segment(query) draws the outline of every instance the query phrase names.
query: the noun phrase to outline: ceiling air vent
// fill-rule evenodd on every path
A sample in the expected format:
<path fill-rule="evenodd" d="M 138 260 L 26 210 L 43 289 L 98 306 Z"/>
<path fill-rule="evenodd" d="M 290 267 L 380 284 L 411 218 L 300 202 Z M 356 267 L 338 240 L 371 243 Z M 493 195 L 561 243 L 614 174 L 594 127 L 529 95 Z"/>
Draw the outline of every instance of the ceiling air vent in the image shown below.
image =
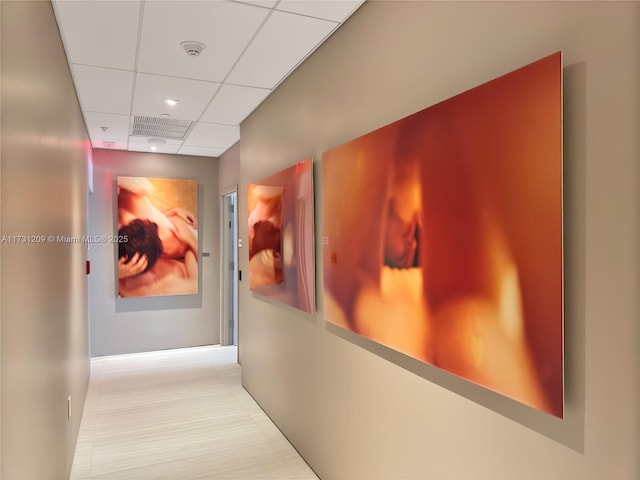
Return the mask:
<path fill-rule="evenodd" d="M 193 122 L 185 120 L 180 120 L 168 118 L 163 118 L 135 115 L 133 125 L 132 136 L 155 137 L 183 140 L 190 128 Z"/>

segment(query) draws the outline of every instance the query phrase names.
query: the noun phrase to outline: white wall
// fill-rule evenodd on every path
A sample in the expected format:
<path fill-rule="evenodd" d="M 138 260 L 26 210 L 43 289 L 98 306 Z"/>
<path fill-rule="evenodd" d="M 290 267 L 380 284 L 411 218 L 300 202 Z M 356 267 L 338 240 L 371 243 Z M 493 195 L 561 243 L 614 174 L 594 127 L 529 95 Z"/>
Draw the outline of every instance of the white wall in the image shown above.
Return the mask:
<path fill-rule="evenodd" d="M 91 149 L 52 8 L 50 2 L 1 2 L 2 66 L 2 127 L 1 202 L 2 236 L 1 302 L 2 334 L 2 466 L 0 477 L 5 480 L 67 478 L 70 472 L 89 376 L 87 313 L 87 278 L 85 274 L 86 247 L 80 243 L 68 244 L 48 239 L 50 235 L 81 236 L 87 233 L 87 162 Z M 45 242 L 30 243 L 5 240 L 14 236 L 45 236 Z M 72 396 L 72 416 L 67 418 L 67 397 Z"/>
<path fill-rule="evenodd" d="M 329 41 L 322 46 L 241 126 L 241 193 L 251 183 L 312 155 L 315 159 L 317 245 L 321 245 L 321 153 L 331 148 L 559 50 L 564 53 L 565 177 L 565 420 L 541 413 L 323 322 L 322 271 L 317 272 L 319 312 L 315 319 L 251 296 L 247 281 L 241 282 L 240 299 L 241 326 L 240 353 L 243 363 L 243 384 L 323 479 L 537 478 L 640 478 L 640 381 L 640 332 L 638 324 L 638 203 L 640 3 L 634 2 L 389 2 L 367 2 Z M 247 241 L 247 223 L 240 221 L 240 237 Z M 239 212 L 246 211 L 246 195 L 240 195 Z M 247 271 L 247 253 L 241 252 L 241 268 Z"/>
<path fill-rule="evenodd" d="M 200 258 L 199 269 L 199 293 L 195 295 L 135 298 L 118 298 L 116 288 L 116 247 L 112 244 L 93 244 L 89 253 L 91 272 L 89 279 L 91 357 L 185 347 L 219 343 L 220 332 L 219 255 L 219 208 L 217 158 L 100 150 L 94 151 L 94 190 L 90 198 L 90 235 L 114 235 L 117 227 L 117 215 L 115 185 L 118 176 L 135 176 L 161 178 L 194 179 L 198 182 L 198 201 Z"/>

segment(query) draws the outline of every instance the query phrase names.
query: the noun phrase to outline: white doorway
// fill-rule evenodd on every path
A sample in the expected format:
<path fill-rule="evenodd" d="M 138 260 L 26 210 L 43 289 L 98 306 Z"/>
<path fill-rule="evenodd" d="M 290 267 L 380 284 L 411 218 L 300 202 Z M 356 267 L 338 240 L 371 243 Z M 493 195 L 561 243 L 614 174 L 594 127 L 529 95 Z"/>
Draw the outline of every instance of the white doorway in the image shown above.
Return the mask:
<path fill-rule="evenodd" d="M 222 237 L 221 266 L 222 275 L 221 316 L 221 345 L 238 345 L 238 259 L 237 196 L 237 187 L 222 194 L 222 223 L 221 227 Z"/>

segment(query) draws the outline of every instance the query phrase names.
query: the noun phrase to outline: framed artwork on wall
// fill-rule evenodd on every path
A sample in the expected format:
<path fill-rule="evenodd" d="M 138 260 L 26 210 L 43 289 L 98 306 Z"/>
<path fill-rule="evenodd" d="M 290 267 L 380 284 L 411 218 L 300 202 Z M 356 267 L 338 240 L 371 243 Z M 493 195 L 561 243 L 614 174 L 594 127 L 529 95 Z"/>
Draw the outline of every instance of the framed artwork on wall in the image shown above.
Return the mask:
<path fill-rule="evenodd" d="M 306 159 L 289 168 L 249 185 L 247 193 L 249 260 L 249 281 L 252 292 L 309 313 L 315 313 L 315 275 L 314 230 L 313 159 Z"/>
<path fill-rule="evenodd" d="M 117 264 L 118 292 L 119 297 L 137 297 L 198 294 L 198 237 L 197 182 L 193 180 L 167 179 L 118 176 L 117 181 L 118 260 Z"/>
<path fill-rule="evenodd" d="M 562 180 L 562 54 L 556 53 L 324 153 L 322 159 L 324 306 L 325 320 L 552 415 L 563 417 L 563 275 Z"/>

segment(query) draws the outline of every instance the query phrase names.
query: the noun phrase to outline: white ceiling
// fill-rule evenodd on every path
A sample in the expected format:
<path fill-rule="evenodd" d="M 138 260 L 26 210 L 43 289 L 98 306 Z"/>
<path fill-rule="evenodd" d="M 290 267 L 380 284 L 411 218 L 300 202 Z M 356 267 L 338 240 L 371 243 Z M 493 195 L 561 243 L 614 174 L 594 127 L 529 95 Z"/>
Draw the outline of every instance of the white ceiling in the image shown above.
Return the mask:
<path fill-rule="evenodd" d="M 52 0 L 54 9 L 87 128 L 94 148 L 109 148 L 134 151 L 148 151 L 155 145 L 157 152 L 218 157 L 240 139 L 239 124 L 312 52 L 326 40 L 365 0 L 202 0 L 197 1 L 175 0 Z M 137 115 L 158 118 L 162 121 L 183 120 L 194 122 L 183 139 L 164 138 L 165 144 L 149 143 L 150 137 L 132 136 L 134 119 Z M 206 47 L 198 57 L 188 56 L 180 44 L 186 41 L 198 41 Z M 175 106 L 166 105 L 165 99 L 179 100 Z"/>

